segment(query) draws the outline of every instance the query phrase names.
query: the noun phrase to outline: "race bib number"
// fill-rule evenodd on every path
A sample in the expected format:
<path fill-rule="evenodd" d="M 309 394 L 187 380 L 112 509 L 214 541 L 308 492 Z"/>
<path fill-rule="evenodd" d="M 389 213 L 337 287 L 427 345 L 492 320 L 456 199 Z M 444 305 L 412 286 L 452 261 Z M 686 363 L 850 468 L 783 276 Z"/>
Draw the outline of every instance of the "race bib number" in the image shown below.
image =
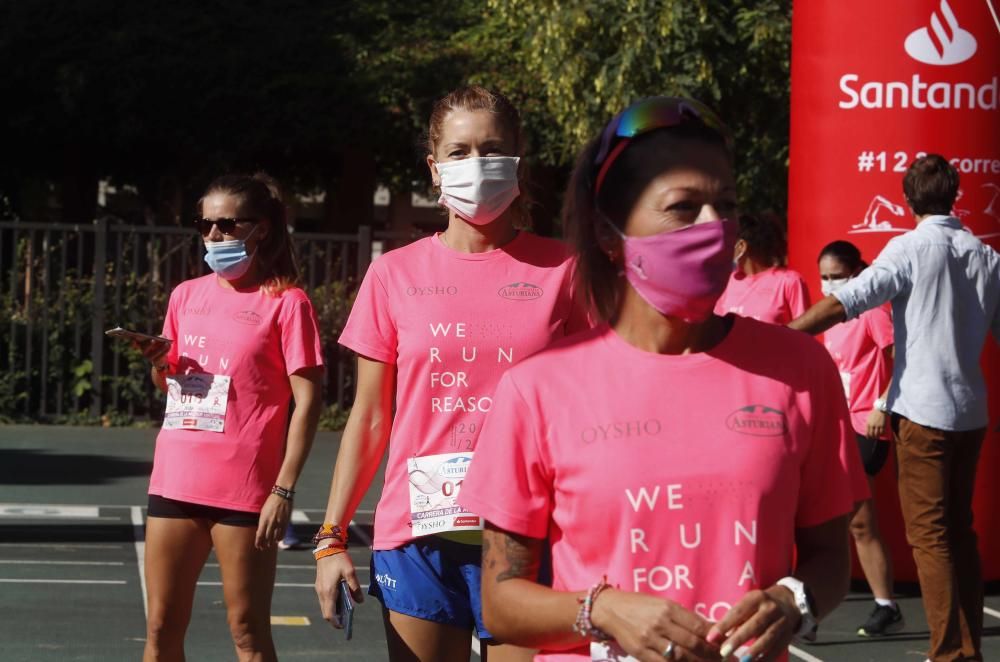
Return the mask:
<path fill-rule="evenodd" d="M 184 429 L 223 432 L 225 423 L 231 377 L 201 373 L 183 375 L 171 375 L 167 377 L 167 401 L 163 429 Z"/>
<path fill-rule="evenodd" d="M 845 397 L 849 399 L 850 398 L 851 376 L 850 372 L 839 372 L 843 388 L 845 393 Z"/>
<path fill-rule="evenodd" d="M 408 460 L 409 488 L 412 531 L 414 536 L 420 536 L 447 532 L 480 530 L 484 527 L 482 518 L 471 513 L 457 504 L 457 498 L 473 456 L 472 452 L 450 453 L 419 457 L 413 457 Z"/>

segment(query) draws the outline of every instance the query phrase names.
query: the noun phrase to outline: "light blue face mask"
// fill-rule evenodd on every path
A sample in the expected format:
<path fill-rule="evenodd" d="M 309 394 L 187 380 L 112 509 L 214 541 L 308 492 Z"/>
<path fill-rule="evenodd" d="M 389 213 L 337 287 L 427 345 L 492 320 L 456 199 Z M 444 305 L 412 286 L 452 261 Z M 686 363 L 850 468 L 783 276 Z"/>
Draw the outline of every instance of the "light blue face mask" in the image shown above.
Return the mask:
<path fill-rule="evenodd" d="M 257 230 L 256 225 L 245 239 L 237 239 L 213 242 L 205 242 L 206 252 L 204 259 L 207 264 L 217 275 L 228 280 L 236 280 L 244 276 L 252 265 L 253 255 L 247 255 L 245 241 Z"/>

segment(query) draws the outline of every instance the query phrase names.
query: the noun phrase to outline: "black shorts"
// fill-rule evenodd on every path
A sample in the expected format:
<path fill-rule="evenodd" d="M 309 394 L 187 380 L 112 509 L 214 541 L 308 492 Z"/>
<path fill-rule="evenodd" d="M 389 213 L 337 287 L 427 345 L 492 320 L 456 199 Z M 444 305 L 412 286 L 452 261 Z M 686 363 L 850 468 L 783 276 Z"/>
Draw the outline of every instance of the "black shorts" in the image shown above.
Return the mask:
<path fill-rule="evenodd" d="M 856 438 L 862 461 L 866 474 L 872 477 L 876 476 L 885 464 L 889 454 L 889 449 L 890 443 L 884 440 L 874 439 L 856 433 Z"/>
<path fill-rule="evenodd" d="M 234 510 L 174 500 L 149 493 L 148 500 L 147 516 L 152 517 L 198 519 L 206 519 L 212 522 L 232 526 L 257 527 L 259 522 L 259 513 Z"/>

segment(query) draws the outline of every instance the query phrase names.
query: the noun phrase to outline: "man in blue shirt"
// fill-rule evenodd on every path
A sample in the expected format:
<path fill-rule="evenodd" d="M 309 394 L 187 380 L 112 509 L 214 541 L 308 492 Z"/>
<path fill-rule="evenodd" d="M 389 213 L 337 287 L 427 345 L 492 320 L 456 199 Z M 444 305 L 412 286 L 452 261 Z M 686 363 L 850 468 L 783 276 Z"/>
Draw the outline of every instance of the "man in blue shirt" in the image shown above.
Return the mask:
<path fill-rule="evenodd" d="M 875 407 L 891 412 L 896 447 L 900 500 L 909 544 L 913 549 L 931 636 L 929 658 L 935 661 L 982 660 L 980 647 L 983 619 L 983 589 L 976 535 L 972 527 L 972 500 L 978 459 L 988 423 L 986 388 L 979 360 L 988 330 L 1000 342 L 1000 255 L 964 229 L 950 211 L 959 191 L 959 172 L 941 156 L 932 154 L 914 161 L 903 177 L 904 196 L 916 219 L 916 229 L 891 240 L 871 266 L 832 295 L 823 299 L 788 326 L 814 335 L 889 300 L 892 306 L 896 353 L 892 383 L 886 400 L 873 403 Z"/>

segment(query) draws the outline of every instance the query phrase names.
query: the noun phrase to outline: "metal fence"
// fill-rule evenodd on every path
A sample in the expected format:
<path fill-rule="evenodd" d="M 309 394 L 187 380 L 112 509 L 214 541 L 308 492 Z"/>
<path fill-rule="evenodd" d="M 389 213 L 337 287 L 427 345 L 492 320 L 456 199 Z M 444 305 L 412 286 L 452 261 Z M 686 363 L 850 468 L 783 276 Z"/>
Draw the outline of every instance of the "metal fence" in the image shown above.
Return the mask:
<path fill-rule="evenodd" d="M 158 419 L 162 414 L 162 400 L 149 383 L 147 366 L 139 353 L 126 344 L 108 339 L 103 331 L 117 325 L 154 334 L 159 334 L 170 291 L 181 281 L 207 273 L 203 245 L 196 231 L 184 228 L 125 225 L 107 217 L 86 225 L 0 221 L 0 421 L 115 422 Z M 353 358 L 335 343 L 359 283 L 375 250 L 387 250 L 417 238 L 397 233 L 375 233 L 365 225 L 355 234 L 294 233 L 292 237 L 303 276 L 303 286 L 312 298 L 319 317 L 327 363 L 326 402 L 346 410 L 353 396 L 355 374 Z"/>

